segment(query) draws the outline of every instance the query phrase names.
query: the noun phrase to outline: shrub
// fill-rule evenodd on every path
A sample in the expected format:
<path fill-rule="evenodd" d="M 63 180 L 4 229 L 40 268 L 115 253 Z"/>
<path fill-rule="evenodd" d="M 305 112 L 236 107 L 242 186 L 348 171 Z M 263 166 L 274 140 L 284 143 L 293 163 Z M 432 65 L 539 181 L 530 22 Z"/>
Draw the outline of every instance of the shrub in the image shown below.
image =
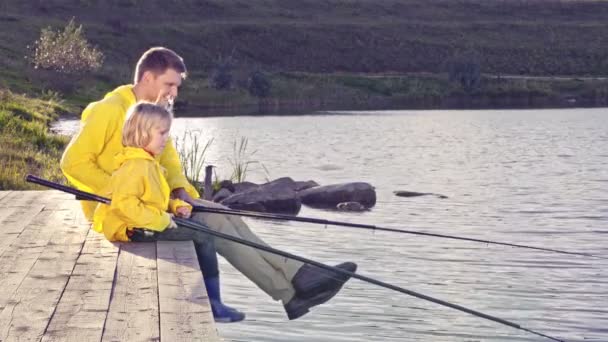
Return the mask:
<path fill-rule="evenodd" d="M 51 70 L 63 73 L 79 73 L 89 71 L 96 71 L 102 66 L 104 56 L 102 52 L 89 44 L 84 35 L 82 25 L 77 25 L 72 18 L 62 31 L 58 30 L 56 31 L 49 27 L 42 29 L 41 34 L 39 39 L 35 41 L 31 58 L 35 68 Z"/>
<path fill-rule="evenodd" d="M 465 55 L 453 58 L 447 62 L 449 76 L 449 80 L 460 84 L 466 93 L 471 93 L 479 88 L 481 77 L 481 67 L 478 58 L 474 55 L 469 53 Z"/>
<path fill-rule="evenodd" d="M 232 73 L 234 66 L 232 61 L 232 57 L 228 57 L 230 58 L 224 59 L 220 58 L 216 63 L 211 73 L 210 82 L 212 87 L 219 90 L 227 90 L 231 88 L 233 81 L 233 77 Z"/>
<path fill-rule="evenodd" d="M 247 88 L 250 94 L 253 96 L 261 98 L 265 98 L 269 96 L 271 87 L 271 83 L 267 76 L 263 72 L 256 70 L 249 75 Z"/>

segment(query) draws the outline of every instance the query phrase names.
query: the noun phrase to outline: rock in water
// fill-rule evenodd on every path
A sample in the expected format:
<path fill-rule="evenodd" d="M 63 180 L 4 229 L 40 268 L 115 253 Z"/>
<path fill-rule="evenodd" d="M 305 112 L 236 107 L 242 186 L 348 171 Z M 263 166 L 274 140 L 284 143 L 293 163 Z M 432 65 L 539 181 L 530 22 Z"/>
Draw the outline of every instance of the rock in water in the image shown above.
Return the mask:
<path fill-rule="evenodd" d="M 353 211 L 357 212 L 364 211 L 366 210 L 365 206 L 358 202 L 350 201 L 352 202 L 344 202 L 340 203 L 335 207 L 339 210 L 344 211 Z"/>
<path fill-rule="evenodd" d="M 285 180 L 277 180 L 250 189 L 242 192 L 238 192 L 222 200 L 220 203 L 234 209 L 245 209 L 255 211 L 261 211 L 278 213 L 297 214 L 301 207 L 301 202 L 293 189 L 293 181 Z"/>
<path fill-rule="evenodd" d="M 437 196 L 439 198 L 444 199 L 448 198 L 448 196 L 432 193 L 424 193 L 409 191 L 393 191 L 393 192 L 396 196 L 405 197 L 413 197 L 429 195 Z"/>
<path fill-rule="evenodd" d="M 226 188 L 222 188 L 214 195 L 212 200 L 215 202 L 220 202 L 225 199 L 231 196 L 233 194 Z"/>
<path fill-rule="evenodd" d="M 358 202 L 367 208 L 374 207 L 376 200 L 376 195 L 374 187 L 368 183 L 360 182 L 353 183 L 348 183 L 314 187 L 298 192 L 298 196 L 302 201 L 302 203 L 313 207 L 328 208 L 335 208 L 339 203 L 346 202 Z"/>
<path fill-rule="evenodd" d="M 394 191 L 394 193 L 396 196 L 403 197 L 413 197 L 420 196 L 429 195 L 429 193 L 424 193 L 409 191 Z"/>

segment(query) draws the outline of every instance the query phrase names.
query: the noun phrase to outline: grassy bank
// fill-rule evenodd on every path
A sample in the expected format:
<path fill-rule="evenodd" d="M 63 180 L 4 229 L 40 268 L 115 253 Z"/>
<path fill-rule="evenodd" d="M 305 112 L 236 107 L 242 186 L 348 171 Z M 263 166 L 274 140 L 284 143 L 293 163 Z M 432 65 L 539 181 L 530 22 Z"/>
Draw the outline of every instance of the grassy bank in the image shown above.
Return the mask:
<path fill-rule="evenodd" d="M 68 111 L 67 107 L 53 99 L 34 99 L 24 96 L 14 94 L 7 90 L 0 89 L 0 147 L 0 166 L 0 190 L 17 190 L 32 189 L 37 187 L 23 181 L 27 173 L 35 174 L 50 180 L 64 182 L 60 171 L 58 163 L 63 150 L 69 139 L 49 133 L 48 124 L 62 114 Z"/>
<path fill-rule="evenodd" d="M 447 74 L 420 73 L 407 75 L 387 74 L 340 73 L 324 74 L 294 72 L 281 72 L 268 75 L 273 85 L 268 98 L 262 99 L 255 98 L 241 88 L 218 91 L 206 85 L 201 88 L 186 83 L 182 96 L 185 100 L 178 101 L 177 115 L 182 116 L 220 115 L 309 113 L 315 110 L 346 110 L 428 108 L 514 108 L 577 107 L 608 106 L 608 79 L 589 79 L 572 77 L 560 78 L 514 78 L 491 75 L 482 76 L 479 86 L 471 92 L 465 92 L 459 83 L 450 82 Z M 198 102 L 189 102 L 187 98 L 198 97 Z"/>

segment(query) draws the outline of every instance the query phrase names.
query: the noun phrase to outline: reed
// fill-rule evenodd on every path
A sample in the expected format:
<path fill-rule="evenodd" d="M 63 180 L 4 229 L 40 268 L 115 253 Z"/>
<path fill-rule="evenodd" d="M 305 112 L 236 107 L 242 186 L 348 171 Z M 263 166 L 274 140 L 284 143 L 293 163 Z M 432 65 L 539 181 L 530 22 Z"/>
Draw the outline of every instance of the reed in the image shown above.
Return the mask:
<path fill-rule="evenodd" d="M 186 130 L 181 137 L 175 137 L 175 143 L 180 159 L 185 176 L 193 184 L 199 183 L 203 175 L 205 165 L 206 155 L 213 141 L 212 137 L 203 144 L 202 131 L 200 130 Z"/>

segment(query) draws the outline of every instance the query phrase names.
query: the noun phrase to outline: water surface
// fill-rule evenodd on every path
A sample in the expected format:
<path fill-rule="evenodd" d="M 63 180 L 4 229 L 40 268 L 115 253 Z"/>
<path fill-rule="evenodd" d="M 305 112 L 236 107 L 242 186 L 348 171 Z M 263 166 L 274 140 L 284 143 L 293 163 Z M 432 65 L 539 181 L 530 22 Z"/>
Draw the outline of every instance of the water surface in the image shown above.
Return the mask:
<path fill-rule="evenodd" d="M 608 254 L 608 109 L 569 109 L 565 110 L 421 111 L 344 112 L 325 115 L 201 118 L 176 119 L 174 132 L 178 137 L 186 129 L 201 129 L 205 139 L 214 138 L 206 160 L 217 166 L 219 175 L 229 176 L 234 141 L 247 136 L 253 160 L 262 161 L 272 177 L 290 176 L 298 181 L 312 179 L 322 184 L 365 180 L 376 187 L 378 202 L 371 212 L 347 214 L 304 208 L 300 215 L 504 241 L 604 255 Z M 603 260 L 449 240 L 292 223 L 246 220 L 270 245 L 329 264 L 349 260 L 359 263 L 359 273 L 484 312 L 571 341 L 608 341 L 608 262 Z M 222 259 L 223 295 L 226 302 L 246 312 L 249 318 L 243 323 L 219 325 L 220 334 L 229 341 L 544 341 L 533 335 L 356 280 L 350 281 L 339 295 L 301 319 L 288 322 L 280 304 L 274 302 Z M 394 189 L 445 194 L 448 200 L 431 196 L 404 198 L 393 196 Z M 262 182 L 266 176 L 262 168 L 253 166 L 248 179 Z M 74 122 L 61 122 L 60 129 L 72 130 Z"/>

